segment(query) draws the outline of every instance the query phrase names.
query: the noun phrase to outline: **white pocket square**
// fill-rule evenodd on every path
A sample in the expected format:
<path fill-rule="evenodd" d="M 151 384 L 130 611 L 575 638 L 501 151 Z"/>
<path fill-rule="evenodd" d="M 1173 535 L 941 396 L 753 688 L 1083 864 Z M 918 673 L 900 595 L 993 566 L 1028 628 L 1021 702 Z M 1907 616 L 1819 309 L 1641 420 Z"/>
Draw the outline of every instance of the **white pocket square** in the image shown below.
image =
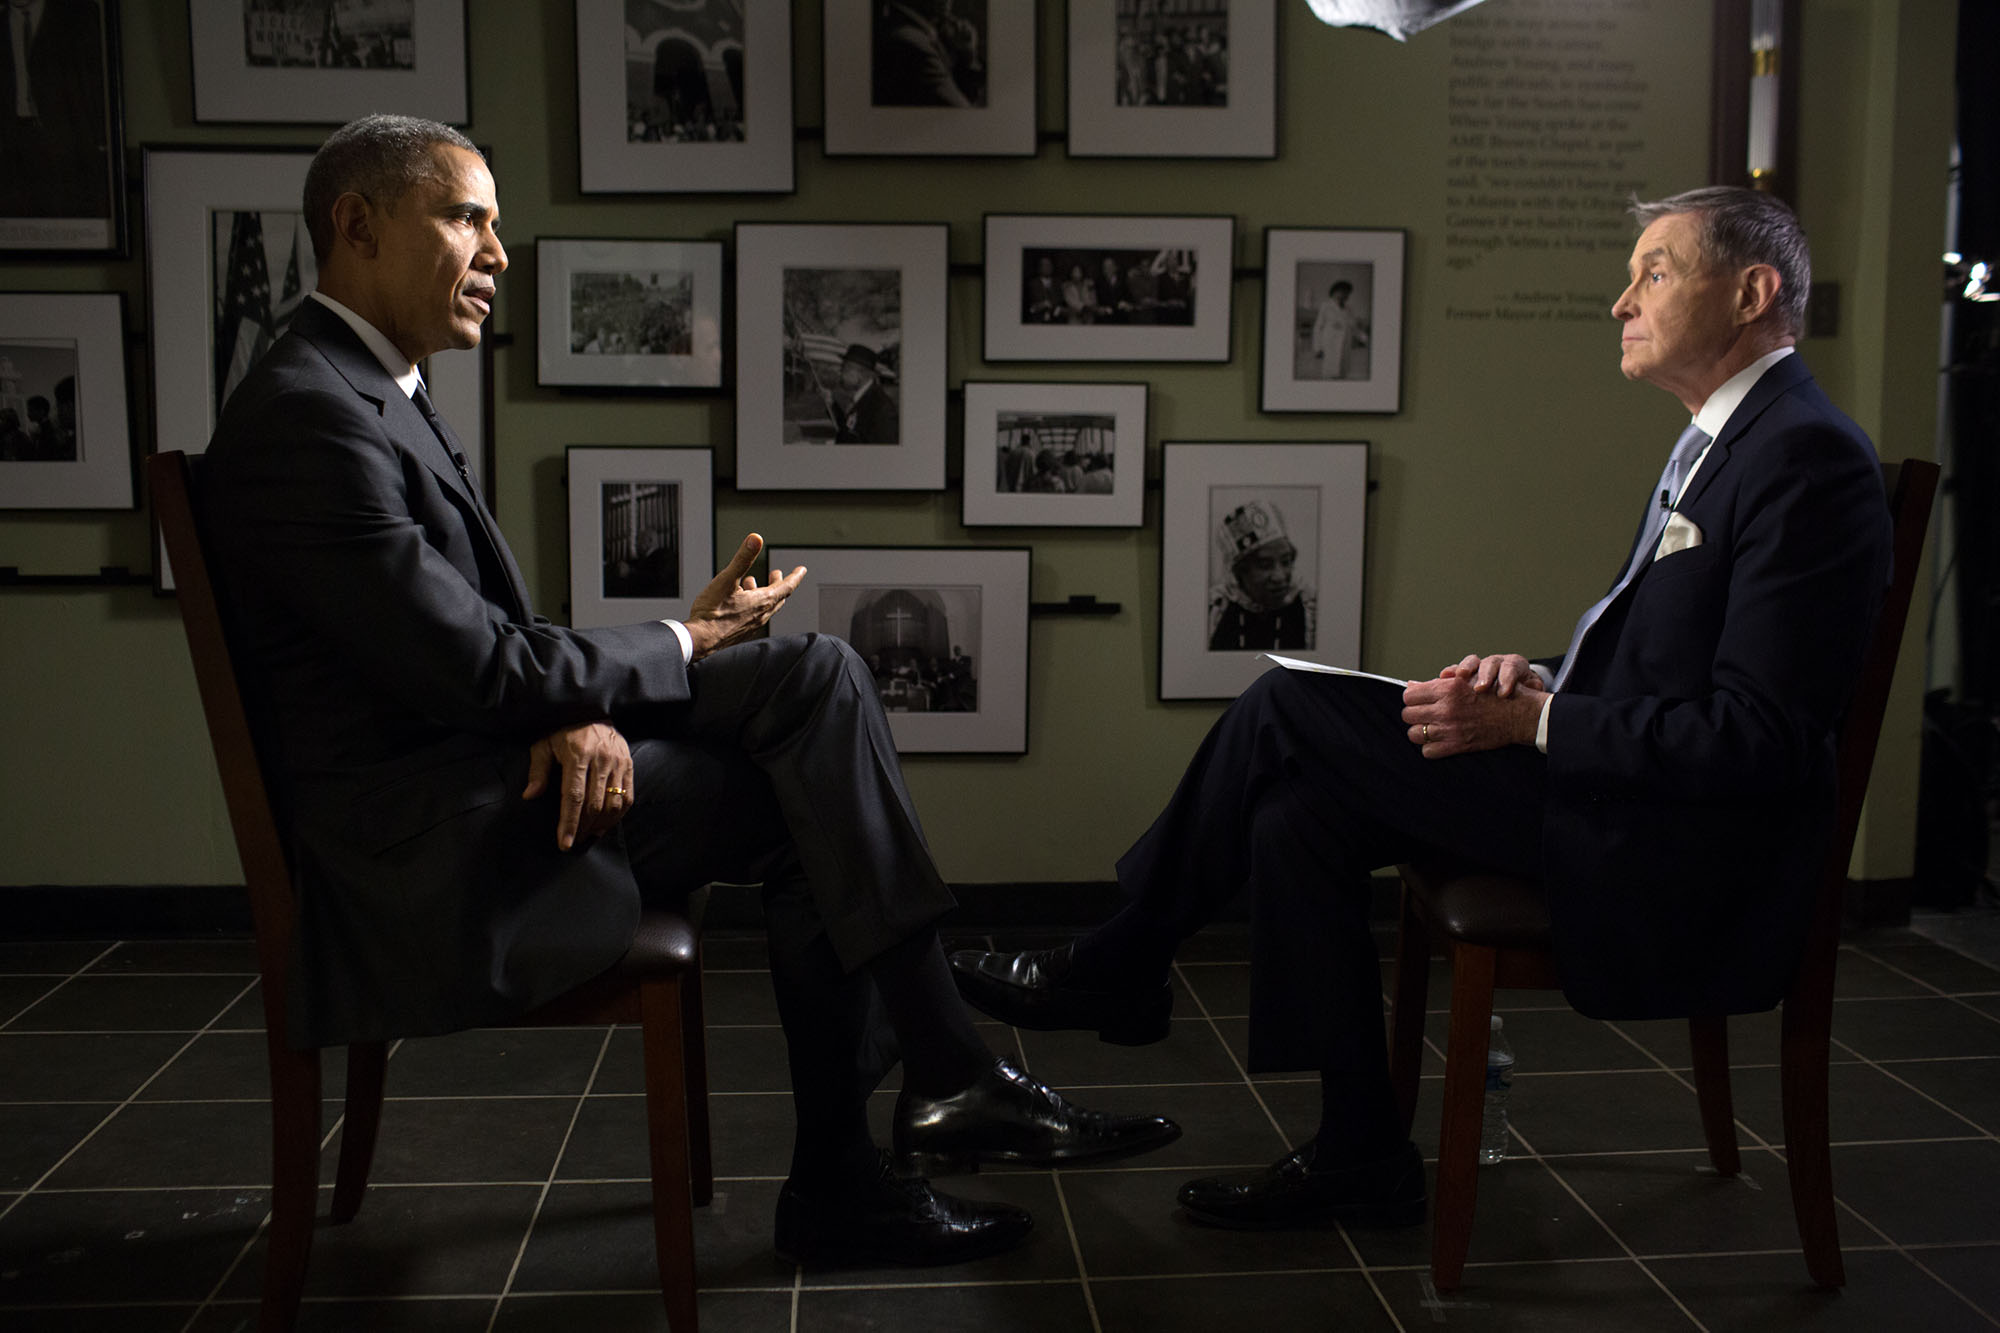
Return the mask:
<path fill-rule="evenodd" d="M 1678 511 L 1670 514 L 1652 558 L 1657 560 L 1676 552 L 1701 545 L 1704 539 L 1700 528 Z"/>

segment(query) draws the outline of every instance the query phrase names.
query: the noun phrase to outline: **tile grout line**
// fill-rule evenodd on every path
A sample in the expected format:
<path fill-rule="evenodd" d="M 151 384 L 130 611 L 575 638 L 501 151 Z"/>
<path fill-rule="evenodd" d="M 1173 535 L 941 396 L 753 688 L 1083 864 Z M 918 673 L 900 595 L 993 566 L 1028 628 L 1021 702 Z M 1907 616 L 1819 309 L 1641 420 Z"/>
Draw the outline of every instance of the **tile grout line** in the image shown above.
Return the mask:
<path fill-rule="evenodd" d="M 42 975 L 61 976 L 61 980 L 29 1004 L 0 1024 L 0 1032 L 10 1031 L 12 1024 L 44 1003 L 51 997 L 84 975 L 90 968 L 103 960 L 118 948 L 119 941 L 113 941 L 105 946 L 104 950 L 90 959 L 79 968 L 66 975 L 56 973 L 20 975 Z"/>
<path fill-rule="evenodd" d="M 1104 1333 L 1102 1321 L 1096 1306 L 1090 1275 L 1082 1254 L 1080 1240 L 1062 1183 L 1060 1171 L 1050 1170 L 1050 1175 L 1075 1264 L 1083 1298 L 1093 1333 Z"/>

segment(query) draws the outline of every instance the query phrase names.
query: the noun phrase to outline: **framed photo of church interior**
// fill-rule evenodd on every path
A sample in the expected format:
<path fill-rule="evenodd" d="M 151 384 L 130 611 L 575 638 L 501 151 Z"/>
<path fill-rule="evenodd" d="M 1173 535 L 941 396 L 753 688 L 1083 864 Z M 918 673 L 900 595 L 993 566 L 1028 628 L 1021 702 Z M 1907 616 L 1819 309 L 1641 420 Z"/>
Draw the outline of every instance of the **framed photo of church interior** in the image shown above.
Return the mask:
<path fill-rule="evenodd" d="M 946 224 L 738 224 L 735 230 L 737 435 L 736 484 L 739 489 L 939 490 L 945 487 L 948 230 Z"/>
<path fill-rule="evenodd" d="M 795 189 L 791 5 L 737 0 L 674 0 L 667 4 L 621 0 L 575 0 L 580 190 L 584 193 L 790 193 Z"/>
<path fill-rule="evenodd" d="M 1261 409 L 1266 412 L 1394 412 L 1399 411 L 1406 233 L 1400 229 L 1266 228 Z"/>
<path fill-rule="evenodd" d="M 200 122 L 258 122 L 340 124 L 383 108 L 461 126 L 469 122 L 467 20 L 468 0 L 336 0 L 306 5 L 295 0 L 188 0 L 195 121 Z"/>
<path fill-rule="evenodd" d="M 1234 698 L 1269 666 L 1261 654 L 1275 652 L 1349 669 L 1360 667 L 1368 447 L 1364 441 L 1298 443 L 1210 442 L 1163 444 L 1160 687 L 1161 699 Z"/>
<path fill-rule="evenodd" d="M 1035 156 L 1037 152 L 1036 5 L 1006 0 L 824 0 L 824 149 L 829 156 L 874 154 Z"/>
<path fill-rule="evenodd" d="M 810 573 L 773 622 L 774 633 L 822 632 L 844 638 L 869 666 L 900 752 L 1026 753 L 1030 550 L 1026 548 L 909 548 L 797 547 L 772 545 L 768 565 L 773 572 L 805 565 Z"/>
<path fill-rule="evenodd" d="M 1273 158 L 1277 156 L 1277 33 L 1279 0 L 1178 0 L 1172 4 L 1133 3 L 1129 0 L 1068 0 L 1068 153 L 1073 157 Z"/>
<path fill-rule="evenodd" d="M 694 598 L 715 574 L 712 450 L 691 448 L 570 446 L 565 455 L 569 507 L 570 623 L 578 629 L 688 616 Z"/>
<path fill-rule="evenodd" d="M 720 241 L 620 240 L 540 238 L 536 241 L 539 385 L 706 390 L 722 387 L 723 246 Z"/>
<path fill-rule="evenodd" d="M 1071 361 L 1229 361 L 1234 250 L 1234 216 L 1117 216 L 988 214 L 984 232 L 984 357 L 988 360 Z"/>
<path fill-rule="evenodd" d="M 966 525 L 1139 527 L 1143 525 L 1147 426 L 1147 383 L 964 382 L 964 453 L 962 522 Z"/>
<path fill-rule="evenodd" d="M 19 292 L 0 294 L 0 509 L 60 509 L 129 510 L 136 507 L 125 351 L 124 294 Z"/>
<path fill-rule="evenodd" d="M 7 23 L 0 26 L 0 60 L 7 92 L 0 135 L 0 258 L 123 257 L 126 252 L 122 80 L 117 0 L 76 0 L 66 4 L 13 4 L 6 7 Z"/>

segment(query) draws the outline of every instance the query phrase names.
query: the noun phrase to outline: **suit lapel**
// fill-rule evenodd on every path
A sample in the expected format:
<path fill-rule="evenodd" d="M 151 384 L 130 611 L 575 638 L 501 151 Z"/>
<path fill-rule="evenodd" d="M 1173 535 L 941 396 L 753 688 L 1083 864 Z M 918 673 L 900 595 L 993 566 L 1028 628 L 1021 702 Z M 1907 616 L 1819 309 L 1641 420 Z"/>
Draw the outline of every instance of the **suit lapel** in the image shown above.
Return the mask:
<path fill-rule="evenodd" d="M 1675 506 L 1678 510 L 1687 510 L 1698 501 L 1709 485 L 1726 465 L 1735 446 L 1761 414 L 1784 393 L 1811 378 L 1797 351 L 1767 369 L 1731 415 L 1710 447 L 1708 455 Z"/>

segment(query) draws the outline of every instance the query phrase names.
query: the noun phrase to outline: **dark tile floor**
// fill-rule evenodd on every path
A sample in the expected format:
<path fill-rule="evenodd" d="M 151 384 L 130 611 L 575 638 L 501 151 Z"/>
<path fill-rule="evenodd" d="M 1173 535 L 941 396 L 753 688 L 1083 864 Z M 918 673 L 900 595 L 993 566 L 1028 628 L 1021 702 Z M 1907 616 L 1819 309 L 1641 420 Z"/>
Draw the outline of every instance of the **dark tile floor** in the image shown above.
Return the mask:
<path fill-rule="evenodd" d="M 1173 1191 L 1191 1173 L 1267 1163 L 1316 1124 L 1316 1083 L 1243 1075 L 1245 967 L 1241 932 L 1219 928 L 1184 950 L 1173 1036 L 1164 1045 L 1129 1051 L 1076 1035 L 986 1031 L 1044 1078 L 1098 1107 L 1169 1112 L 1186 1126 L 1185 1138 L 1157 1155 L 1093 1171 L 984 1173 L 954 1187 L 1031 1207 L 1039 1228 L 1024 1249 L 981 1264 L 945 1270 L 798 1272 L 772 1256 L 769 1225 L 790 1139 L 782 1044 L 756 938 L 711 936 L 708 987 L 719 1195 L 697 1219 L 704 1327 L 724 1333 L 848 1329 L 1104 1331 L 1399 1329 L 1955 1330 L 2000 1328 L 2000 970 L 1905 930 L 1868 933 L 1843 948 L 1832 1079 L 1836 1177 L 1851 1285 L 1833 1296 L 1810 1289 L 1797 1250 L 1782 1159 L 1772 1016 L 1733 1023 L 1744 1175 L 1725 1181 L 1707 1172 L 1679 1024 L 1598 1024 L 1546 1003 L 1503 1009 L 1520 1065 L 1512 1112 L 1518 1156 L 1484 1173 L 1467 1285 L 1443 1298 L 1427 1284 L 1424 1229 L 1255 1235 L 1200 1230 L 1175 1212 Z M 263 1057 L 247 942 L 0 943 L 0 1328 L 230 1331 L 254 1327 L 268 1176 Z M 396 1048 L 374 1189 L 355 1223 L 319 1232 L 303 1325 L 309 1329 L 660 1329 L 647 1204 L 638 1046 L 631 1030 L 494 1030 Z M 1417 1142 L 1435 1148 L 1436 1068 L 1419 1111 Z"/>

